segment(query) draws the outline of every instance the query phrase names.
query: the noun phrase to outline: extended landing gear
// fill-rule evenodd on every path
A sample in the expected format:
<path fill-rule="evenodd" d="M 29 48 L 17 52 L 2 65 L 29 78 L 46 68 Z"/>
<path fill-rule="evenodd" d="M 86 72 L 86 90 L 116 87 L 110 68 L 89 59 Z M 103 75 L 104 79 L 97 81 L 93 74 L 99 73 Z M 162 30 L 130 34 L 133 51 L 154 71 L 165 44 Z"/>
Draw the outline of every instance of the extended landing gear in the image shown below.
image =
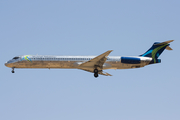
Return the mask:
<path fill-rule="evenodd" d="M 97 78 L 98 76 L 98 69 L 94 69 L 94 77 Z"/>
<path fill-rule="evenodd" d="M 94 73 L 94 77 L 97 78 L 98 76 L 98 74 L 96 73 Z"/>
<path fill-rule="evenodd" d="M 14 68 L 12 68 L 12 73 L 15 73 Z"/>

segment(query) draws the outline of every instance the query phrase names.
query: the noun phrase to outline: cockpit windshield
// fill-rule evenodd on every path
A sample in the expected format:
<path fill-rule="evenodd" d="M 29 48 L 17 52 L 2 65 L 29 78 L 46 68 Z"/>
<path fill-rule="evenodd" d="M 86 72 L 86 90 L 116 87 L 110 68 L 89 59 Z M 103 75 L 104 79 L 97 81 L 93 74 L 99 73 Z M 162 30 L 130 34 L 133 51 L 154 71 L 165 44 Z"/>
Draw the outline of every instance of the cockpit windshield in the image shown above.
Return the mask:
<path fill-rule="evenodd" d="M 15 57 L 12 59 L 19 59 L 19 57 Z"/>

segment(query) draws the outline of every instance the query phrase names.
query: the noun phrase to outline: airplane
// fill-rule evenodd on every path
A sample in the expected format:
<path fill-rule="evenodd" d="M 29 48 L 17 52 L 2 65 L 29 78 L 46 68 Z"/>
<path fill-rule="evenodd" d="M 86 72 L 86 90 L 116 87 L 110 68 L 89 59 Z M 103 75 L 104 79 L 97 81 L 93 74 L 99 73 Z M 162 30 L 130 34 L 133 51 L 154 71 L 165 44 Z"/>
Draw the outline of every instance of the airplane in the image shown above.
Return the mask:
<path fill-rule="evenodd" d="M 25 55 L 17 56 L 10 60 L 5 63 L 5 66 L 12 68 L 12 73 L 15 73 L 14 69 L 17 68 L 45 68 L 50 69 L 54 68 L 79 69 L 93 73 L 94 73 L 94 77 L 97 78 L 99 74 L 102 75 L 108 76 L 112 76 L 111 74 L 103 72 L 103 70 L 110 69 L 123 69 L 138 68 L 145 67 L 143 66 L 159 63 L 161 63 L 161 59 L 157 59 L 165 49 L 169 50 L 173 49 L 169 47 L 169 43 L 175 41 L 173 40 L 168 40 L 170 41 L 160 42 L 155 42 L 150 49 L 145 52 L 144 54 L 137 56 L 108 56 L 112 51 L 113 50 L 108 50 L 108 51 L 98 56 L 64 56 L 44 55 Z"/>

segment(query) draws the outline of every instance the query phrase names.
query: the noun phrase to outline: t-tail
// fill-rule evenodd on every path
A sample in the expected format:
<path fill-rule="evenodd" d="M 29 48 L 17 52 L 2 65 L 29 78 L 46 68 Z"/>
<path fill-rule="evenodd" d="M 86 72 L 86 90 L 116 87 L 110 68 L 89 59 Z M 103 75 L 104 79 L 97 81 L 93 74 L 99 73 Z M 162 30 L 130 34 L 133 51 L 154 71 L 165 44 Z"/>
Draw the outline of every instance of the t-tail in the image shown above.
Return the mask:
<path fill-rule="evenodd" d="M 149 63 L 151 64 L 155 63 L 159 63 L 162 61 L 159 59 L 158 58 L 165 49 L 170 50 L 171 50 L 173 49 L 169 47 L 170 44 L 168 43 L 175 41 L 173 40 L 168 40 L 170 41 L 160 42 L 162 43 L 158 42 L 155 42 L 152 46 L 148 51 L 141 55 L 139 56 L 146 57 L 150 57 L 154 59 Z"/>

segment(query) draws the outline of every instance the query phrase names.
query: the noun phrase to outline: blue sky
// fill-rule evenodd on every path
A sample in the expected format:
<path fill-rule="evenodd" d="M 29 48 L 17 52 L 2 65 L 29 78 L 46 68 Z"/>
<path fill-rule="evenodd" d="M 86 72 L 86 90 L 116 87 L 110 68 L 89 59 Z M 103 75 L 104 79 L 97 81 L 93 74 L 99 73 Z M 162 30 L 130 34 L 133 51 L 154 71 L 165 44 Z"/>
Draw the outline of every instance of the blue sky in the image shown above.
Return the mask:
<path fill-rule="evenodd" d="M 179 70 L 180 66 L 179 47 L 180 43 L 179 40 L 180 22 L 179 9 L 180 2 L 177 0 L 153 0 L 149 1 L 139 0 L 124 0 L 120 1 L 116 0 L 75 0 L 77 1 L 61 0 L 54 1 L 42 0 L 30 1 L 18 0 L 14 1 L 10 0 L 0 0 L 0 13 L 1 17 L 0 22 L 0 48 L 1 52 L 0 67 L 0 119 L 5 120 L 48 120 L 50 119 L 57 120 L 61 119 L 66 120 L 115 120 L 161 120 L 159 119 L 167 120 L 171 119 L 176 120 L 180 120 L 180 98 L 179 89 L 180 83 Z M 4 66 L 5 62 L 17 55 L 27 55 L 31 54 L 48 55 L 98 55 L 108 50 L 114 50 L 110 55 L 126 56 L 139 55 L 145 52 L 155 42 L 162 42 L 174 39 L 175 41 L 170 46 L 175 50 L 171 51 L 165 50 L 160 57 L 163 63 L 147 66 L 139 69 L 119 70 L 105 70 L 114 76 L 111 77 L 101 76 L 97 79 L 90 73 L 81 70 L 53 69 L 16 69 L 14 74 L 11 73 L 11 69 Z"/>

